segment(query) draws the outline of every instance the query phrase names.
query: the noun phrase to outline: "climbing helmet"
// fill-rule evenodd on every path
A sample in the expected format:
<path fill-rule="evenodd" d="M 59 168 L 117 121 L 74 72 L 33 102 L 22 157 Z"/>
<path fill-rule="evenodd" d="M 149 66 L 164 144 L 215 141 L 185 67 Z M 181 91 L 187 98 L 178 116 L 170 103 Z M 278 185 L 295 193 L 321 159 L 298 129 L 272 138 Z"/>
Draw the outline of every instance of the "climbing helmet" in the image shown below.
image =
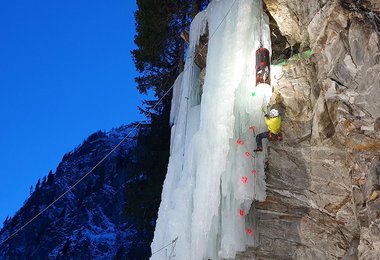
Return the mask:
<path fill-rule="evenodd" d="M 271 109 L 273 110 L 270 110 L 269 116 L 272 117 L 276 117 L 280 114 L 279 113 L 276 109 Z"/>

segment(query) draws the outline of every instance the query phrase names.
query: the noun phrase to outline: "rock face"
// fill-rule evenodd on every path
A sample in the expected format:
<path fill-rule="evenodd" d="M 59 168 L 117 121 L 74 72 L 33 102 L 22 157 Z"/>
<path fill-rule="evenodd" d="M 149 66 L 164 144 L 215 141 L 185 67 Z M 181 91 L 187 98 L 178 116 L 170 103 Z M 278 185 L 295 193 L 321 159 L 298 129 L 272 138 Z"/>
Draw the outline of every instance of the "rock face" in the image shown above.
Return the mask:
<path fill-rule="evenodd" d="M 269 142 L 267 158 L 267 198 L 265 202 L 253 204 L 249 217 L 256 220 L 256 231 L 255 236 L 258 246 L 238 255 L 237 259 L 380 259 L 380 133 L 379 129 L 380 113 L 380 65 L 379 4 L 378 0 L 366 1 L 338 1 L 264 0 L 270 13 L 276 21 L 282 33 L 291 45 L 300 44 L 300 51 L 311 49 L 313 54 L 310 58 L 290 61 L 282 67 L 281 77 L 275 85 L 272 103 L 279 107 L 283 115 L 283 130 L 284 140 L 280 143 Z"/>

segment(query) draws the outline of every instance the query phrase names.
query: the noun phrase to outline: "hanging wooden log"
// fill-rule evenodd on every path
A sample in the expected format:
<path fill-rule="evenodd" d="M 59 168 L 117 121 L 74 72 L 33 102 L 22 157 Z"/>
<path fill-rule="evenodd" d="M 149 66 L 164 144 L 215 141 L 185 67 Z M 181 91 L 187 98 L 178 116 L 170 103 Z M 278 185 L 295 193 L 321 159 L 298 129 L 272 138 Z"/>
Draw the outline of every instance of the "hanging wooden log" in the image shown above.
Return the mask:
<path fill-rule="evenodd" d="M 270 85 L 270 63 L 269 50 L 265 48 L 259 48 L 256 52 L 256 85 L 263 83 Z"/>

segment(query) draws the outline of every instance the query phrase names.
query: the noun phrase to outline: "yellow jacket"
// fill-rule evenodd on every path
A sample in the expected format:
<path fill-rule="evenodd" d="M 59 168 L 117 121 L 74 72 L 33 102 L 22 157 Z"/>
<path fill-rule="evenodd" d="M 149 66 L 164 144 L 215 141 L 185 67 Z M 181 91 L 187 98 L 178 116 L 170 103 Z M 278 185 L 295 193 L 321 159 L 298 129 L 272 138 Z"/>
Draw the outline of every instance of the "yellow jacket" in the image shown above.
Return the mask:
<path fill-rule="evenodd" d="M 266 116 L 265 117 L 265 122 L 268 127 L 268 129 L 271 133 L 276 134 L 278 134 L 281 130 L 281 117 L 279 116 L 271 118 Z"/>

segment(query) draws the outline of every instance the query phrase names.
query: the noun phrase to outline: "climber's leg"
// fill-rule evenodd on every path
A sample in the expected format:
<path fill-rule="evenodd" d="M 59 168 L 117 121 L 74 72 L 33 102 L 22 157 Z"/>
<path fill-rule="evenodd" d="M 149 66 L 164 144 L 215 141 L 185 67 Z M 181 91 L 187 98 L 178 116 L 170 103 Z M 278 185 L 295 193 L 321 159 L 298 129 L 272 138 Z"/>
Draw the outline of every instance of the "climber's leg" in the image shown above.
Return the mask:
<path fill-rule="evenodd" d="M 277 137 L 278 141 L 282 141 L 283 137 L 282 138 L 282 134 L 280 131 L 277 135 Z"/>
<path fill-rule="evenodd" d="M 265 132 L 264 132 L 257 135 L 256 138 L 257 148 L 253 151 L 255 152 L 262 151 L 262 139 L 264 138 L 268 138 L 269 136 L 269 131 Z"/>

